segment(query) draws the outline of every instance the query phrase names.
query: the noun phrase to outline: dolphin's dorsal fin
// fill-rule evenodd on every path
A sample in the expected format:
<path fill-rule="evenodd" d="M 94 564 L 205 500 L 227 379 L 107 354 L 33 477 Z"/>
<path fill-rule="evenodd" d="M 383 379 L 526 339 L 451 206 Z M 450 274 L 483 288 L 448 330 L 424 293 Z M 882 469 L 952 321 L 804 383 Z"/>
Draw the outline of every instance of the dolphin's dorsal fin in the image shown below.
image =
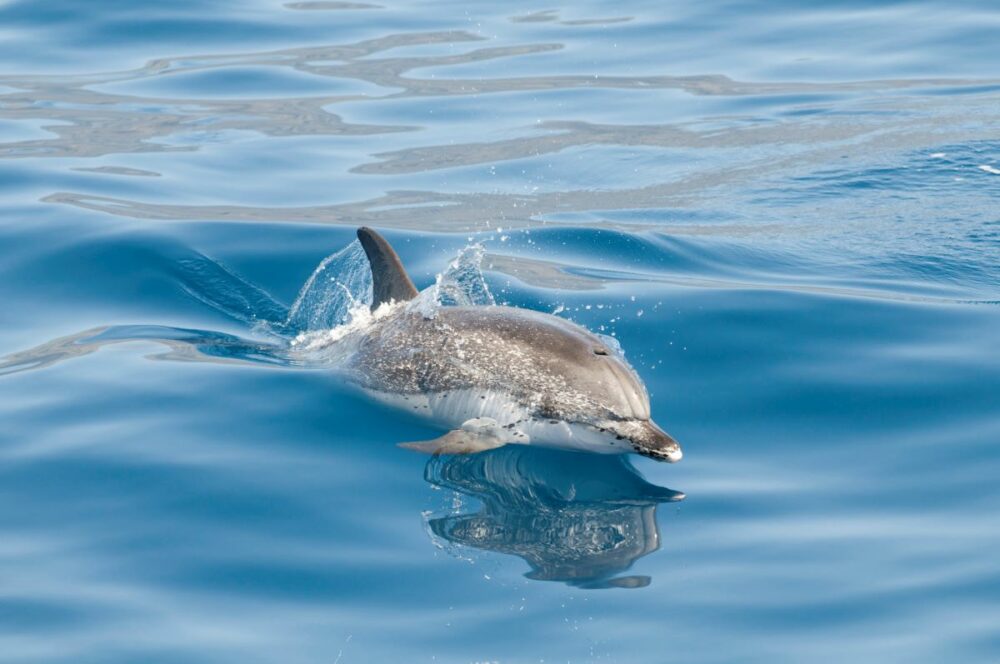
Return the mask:
<path fill-rule="evenodd" d="M 380 234 L 368 227 L 363 227 L 357 230 L 357 235 L 368 258 L 373 276 L 373 301 L 371 307 L 373 311 L 383 303 L 391 301 L 406 301 L 415 298 L 418 292 L 405 270 L 398 256 L 392 247 Z"/>

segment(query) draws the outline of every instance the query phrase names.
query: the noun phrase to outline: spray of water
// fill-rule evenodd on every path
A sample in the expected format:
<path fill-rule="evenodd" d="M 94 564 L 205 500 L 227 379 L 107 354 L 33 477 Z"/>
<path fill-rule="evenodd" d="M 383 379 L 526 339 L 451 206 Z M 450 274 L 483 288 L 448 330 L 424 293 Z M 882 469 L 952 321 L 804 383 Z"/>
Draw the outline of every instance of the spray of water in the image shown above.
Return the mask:
<path fill-rule="evenodd" d="M 354 319 L 356 311 L 368 308 L 372 301 L 372 275 L 360 241 L 355 240 L 343 249 L 325 258 L 317 267 L 303 286 L 289 311 L 284 327 L 286 334 L 293 335 L 321 330 L 327 330 L 347 324 Z"/>
<path fill-rule="evenodd" d="M 327 361 L 332 361 L 351 350 L 349 339 L 365 330 L 374 322 L 387 316 L 399 306 L 411 307 L 426 317 L 433 318 L 442 306 L 487 306 L 496 304 L 480 268 L 485 251 L 481 244 L 470 245 L 464 248 L 442 273 L 438 274 L 433 285 L 421 292 L 414 302 L 380 306 L 372 313 L 372 279 L 368 263 L 360 243 L 356 241 L 347 247 L 323 260 L 307 281 L 291 310 L 286 325 L 287 334 L 292 337 L 290 346 L 298 352 L 307 354 L 322 353 Z"/>

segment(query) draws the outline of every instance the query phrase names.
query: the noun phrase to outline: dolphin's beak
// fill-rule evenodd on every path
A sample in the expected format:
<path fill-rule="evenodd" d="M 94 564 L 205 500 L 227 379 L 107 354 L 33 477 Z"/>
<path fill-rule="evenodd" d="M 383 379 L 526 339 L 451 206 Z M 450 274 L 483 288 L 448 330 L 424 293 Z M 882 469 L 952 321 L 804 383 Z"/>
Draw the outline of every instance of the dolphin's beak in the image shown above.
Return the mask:
<path fill-rule="evenodd" d="M 602 424 L 601 430 L 615 434 L 618 440 L 627 440 L 636 453 L 661 461 L 673 463 L 682 460 L 683 454 L 677 441 L 650 420 L 629 419 L 613 421 L 605 420 Z"/>
<path fill-rule="evenodd" d="M 642 422 L 641 434 L 632 437 L 632 441 L 639 454 L 658 460 L 674 463 L 682 459 L 683 453 L 678 442 L 651 421 Z"/>

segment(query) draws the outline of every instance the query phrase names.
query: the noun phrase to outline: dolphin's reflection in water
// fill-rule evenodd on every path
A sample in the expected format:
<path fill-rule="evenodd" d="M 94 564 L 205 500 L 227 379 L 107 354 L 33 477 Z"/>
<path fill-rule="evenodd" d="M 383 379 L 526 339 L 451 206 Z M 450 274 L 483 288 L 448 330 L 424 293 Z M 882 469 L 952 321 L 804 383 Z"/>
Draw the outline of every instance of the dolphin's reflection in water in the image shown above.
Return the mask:
<path fill-rule="evenodd" d="M 531 566 L 527 579 L 561 581 L 581 588 L 644 587 L 651 581 L 649 576 L 629 575 L 617 576 L 630 568 L 633 562 L 659 548 L 659 533 L 655 516 L 657 504 L 682 500 L 684 494 L 648 483 L 630 464 L 625 456 L 605 456 L 512 445 L 475 455 L 435 457 L 425 467 L 425 479 L 433 485 L 450 489 L 477 499 L 483 504 L 476 514 L 454 514 L 430 518 L 427 523 L 434 535 L 455 544 L 519 556 Z"/>

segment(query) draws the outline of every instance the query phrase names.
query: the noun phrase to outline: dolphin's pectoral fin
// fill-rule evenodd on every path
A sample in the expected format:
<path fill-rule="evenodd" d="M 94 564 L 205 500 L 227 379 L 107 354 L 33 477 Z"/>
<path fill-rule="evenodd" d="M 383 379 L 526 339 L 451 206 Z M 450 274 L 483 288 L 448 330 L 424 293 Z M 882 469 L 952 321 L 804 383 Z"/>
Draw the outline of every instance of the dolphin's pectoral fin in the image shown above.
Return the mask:
<path fill-rule="evenodd" d="M 511 440 L 508 432 L 498 425 L 496 421 L 491 418 L 475 418 L 464 422 L 461 429 L 453 430 L 438 438 L 428 441 L 399 443 L 400 447 L 435 455 L 448 454 L 471 454 L 501 447 Z"/>
<path fill-rule="evenodd" d="M 435 456 L 443 454 L 470 454 L 496 448 L 505 445 L 505 441 L 460 430 L 453 430 L 441 437 L 428 441 L 399 443 L 400 447 L 430 454 Z"/>

